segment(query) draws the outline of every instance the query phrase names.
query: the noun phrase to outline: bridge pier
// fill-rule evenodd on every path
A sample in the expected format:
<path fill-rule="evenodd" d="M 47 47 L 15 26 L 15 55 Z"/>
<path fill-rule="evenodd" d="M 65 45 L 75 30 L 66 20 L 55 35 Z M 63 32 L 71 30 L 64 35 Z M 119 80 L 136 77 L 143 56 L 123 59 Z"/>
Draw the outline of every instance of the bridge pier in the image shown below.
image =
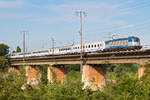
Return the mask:
<path fill-rule="evenodd" d="M 20 74 L 19 67 L 18 66 L 14 66 L 12 67 L 11 67 L 7 70 L 10 72 L 14 72 L 18 74 Z"/>
<path fill-rule="evenodd" d="M 37 86 L 38 84 L 39 79 L 40 81 L 41 75 L 41 71 L 40 71 L 38 70 L 39 68 L 35 66 L 25 66 L 26 70 L 27 82 L 27 84 L 29 84 L 33 86 Z M 41 67 L 40 69 L 41 70 Z"/>
<path fill-rule="evenodd" d="M 93 65 L 83 65 L 82 81 L 84 84 L 83 88 L 89 87 L 90 88 L 93 90 L 101 89 L 104 84 L 105 86 L 105 68 L 101 66 L 103 65 L 91 66 Z"/>
<path fill-rule="evenodd" d="M 144 64 L 143 63 L 142 67 L 139 67 L 138 70 L 138 77 L 139 79 L 143 76 L 145 75 L 146 68 Z"/>
<path fill-rule="evenodd" d="M 63 68 L 61 68 L 58 66 L 51 66 L 49 67 L 48 68 L 48 72 L 47 70 L 48 74 L 47 78 L 48 76 L 48 80 L 50 83 L 57 82 L 64 83 L 65 80 L 67 75 L 67 69 Z"/>

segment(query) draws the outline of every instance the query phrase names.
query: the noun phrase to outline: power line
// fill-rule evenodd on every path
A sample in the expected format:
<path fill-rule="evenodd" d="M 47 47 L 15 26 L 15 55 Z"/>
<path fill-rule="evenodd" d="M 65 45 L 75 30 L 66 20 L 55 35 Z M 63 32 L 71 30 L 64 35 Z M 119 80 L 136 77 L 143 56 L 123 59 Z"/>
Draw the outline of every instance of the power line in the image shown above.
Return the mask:
<path fill-rule="evenodd" d="M 125 27 L 129 25 L 123 25 L 119 27 L 117 26 L 115 26 L 111 28 L 105 28 L 105 31 L 104 29 L 99 32 L 102 33 L 107 33 L 111 31 L 111 32 L 114 31 L 120 30 L 124 30 L 128 28 L 128 29 L 131 28 L 129 29 L 133 28 L 143 25 L 148 25 L 146 24 L 150 23 L 150 19 L 145 19 L 145 20 L 141 22 L 143 23 L 137 23 L 133 25 L 135 26 L 131 27 Z M 94 33 L 93 31 L 92 33 Z M 107 32 L 107 30 L 108 30 L 108 31 Z"/>
<path fill-rule="evenodd" d="M 128 8 L 126 8 L 120 9 L 120 12 L 124 12 L 135 9 L 139 8 L 143 7 L 141 8 L 148 7 L 150 6 L 150 3 L 149 2 L 147 3 L 135 6 Z"/>
<path fill-rule="evenodd" d="M 139 7 L 146 7 L 146 4 L 149 8 L 150 3 L 148 2 L 143 2 L 141 3 L 142 2 L 138 3 L 141 5 L 136 5 L 131 7 L 125 8 L 121 8 L 119 12 L 124 12 L 128 10 L 132 10 Z M 114 26 L 115 29 L 115 27 L 119 28 L 117 27 L 119 26 Z M 109 27 L 112 28 L 114 27 Z M 142 3 L 143 3 L 143 4 L 142 5 Z"/>
<path fill-rule="evenodd" d="M 150 3 L 146 1 L 137 1 L 139 2 L 135 1 L 137 2 L 130 2 L 120 3 L 120 6 L 127 5 L 133 7 L 138 5 Z"/>

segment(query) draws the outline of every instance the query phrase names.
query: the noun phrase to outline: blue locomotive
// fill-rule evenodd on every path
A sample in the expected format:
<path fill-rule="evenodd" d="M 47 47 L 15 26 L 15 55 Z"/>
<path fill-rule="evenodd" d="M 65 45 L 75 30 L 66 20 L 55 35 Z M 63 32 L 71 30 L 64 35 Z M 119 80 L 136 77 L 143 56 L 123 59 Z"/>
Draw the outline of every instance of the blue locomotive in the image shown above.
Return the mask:
<path fill-rule="evenodd" d="M 140 39 L 137 37 L 131 36 L 133 37 L 122 38 L 116 39 L 105 41 L 105 49 L 102 51 L 109 51 L 124 50 L 130 50 L 141 49 L 142 47 L 140 43 Z"/>

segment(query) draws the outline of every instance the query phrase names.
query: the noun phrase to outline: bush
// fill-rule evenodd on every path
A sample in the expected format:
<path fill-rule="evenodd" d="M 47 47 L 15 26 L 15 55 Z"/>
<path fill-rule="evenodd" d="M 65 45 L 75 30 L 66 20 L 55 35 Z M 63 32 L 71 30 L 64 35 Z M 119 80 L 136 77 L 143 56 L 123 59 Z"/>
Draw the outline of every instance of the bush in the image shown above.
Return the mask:
<path fill-rule="evenodd" d="M 0 100 L 63 100 L 112 100 L 149 100 L 150 96 L 150 69 L 146 70 L 146 75 L 139 80 L 135 74 L 135 70 L 133 71 L 129 69 L 126 72 L 128 74 L 122 74 L 125 73 L 125 71 L 124 70 L 120 71 L 119 70 L 121 77 L 117 77 L 116 84 L 112 84 L 111 82 L 108 82 L 106 86 L 100 91 L 101 90 L 96 91 L 92 91 L 89 89 L 84 89 L 82 88 L 83 84 L 81 82 L 81 75 L 79 71 L 71 70 L 68 73 L 68 80 L 67 82 L 63 84 L 57 83 L 49 84 L 45 84 L 45 80 L 44 82 L 40 82 L 38 87 L 36 88 L 33 87 L 24 83 L 26 83 L 25 71 L 22 68 L 21 74 L 19 75 L 12 73 L 1 71 L 0 74 Z M 22 89 L 22 85 L 23 86 L 27 87 L 24 89 Z M 43 80 L 47 79 L 44 76 Z M 44 70 L 46 71 L 46 66 Z"/>
<path fill-rule="evenodd" d="M 0 56 L 0 70 L 6 71 L 9 67 L 8 60 L 7 61 L 6 57 L 2 56 Z"/>

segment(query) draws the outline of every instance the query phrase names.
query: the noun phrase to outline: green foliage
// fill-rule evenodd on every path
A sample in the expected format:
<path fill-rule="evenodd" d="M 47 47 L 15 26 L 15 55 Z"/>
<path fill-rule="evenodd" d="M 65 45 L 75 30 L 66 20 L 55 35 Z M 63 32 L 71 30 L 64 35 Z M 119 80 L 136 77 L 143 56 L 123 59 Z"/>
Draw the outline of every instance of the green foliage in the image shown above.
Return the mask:
<path fill-rule="evenodd" d="M 8 46 L 4 44 L 0 44 L 0 56 L 4 56 L 7 55 L 9 51 L 9 47 Z"/>
<path fill-rule="evenodd" d="M 9 68 L 8 59 L 7 61 L 6 57 L 2 56 L 0 56 L 0 70 L 4 70 L 3 71 L 8 69 Z"/>
<path fill-rule="evenodd" d="M 80 65 L 65 65 L 64 68 L 67 68 L 67 71 L 72 71 L 72 70 L 76 71 L 80 71 Z"/>
<path fill-rule="evenodd" d="M 48 66 L 44 65 L 42 67 L 42 71 L 41 75 L 42 73 L 41 78 L 41 83 L 46 85 L 48 82 L 47 76 L 47 72 Z"/>
<path fill-rule="evenodd" d="M 131 76 L 136 77 L 137 72 L 138 68 L 140 65 L 134 64 L 113 64 L 111 65 L 106 65 L 106 79 L 111 79 L 109 78 L 114 79 L 116 80 L 121 78 L 125 76 L 123 75 L 128 75 L 129 77 L 133 77 Z"/>
<path fill-rule="evenodd" d="M 116 84 L 112 84 L 111 82 L 107 82 L 107 85 L 100 91 L 101 90 L 96 91 L 92 91 L 89 89 L 82 89 L 83 85 L 81 82 L 81 73 L 75 69 L 74 70 L 75 67 L 69 69 L 68 73 L 67 82 L 63 84 L 57 83 L 50 84 L 49 82 L 47 85 L 46 75 L 47 77 L 47 67 L 49 66 L 43 66 L 43 73 L 41 81 L 42 80 L 37 88 L 35 88 L 29 85 L 25 84 L 26 82 L 25 72 L 24 69 L 21 69 L 20 75 L 18 75 L 14 73 L 10 73 L 2 71 L 0 73 L 0 100 L 149 100 L 150 98 L 150 69 L 147 70 L 145 75 L 140 81 L 137 77 L 137 74 L 136 74 L 138 66 L 136 65 L 122 64 L 124 65 L 112 65 L 106 66 L 106 71 L 107 69 L 106 77 L 108 73 L 109 75 L 110 76 L 106 78 L 111 78 L 111 75 L 115 75 L 112 77 L 116 80 Z M 22 89 L 23 86 L 27 87 L 26 88 Z"/>
<path fill-rule="evenodd" d="M 16 51 L 17 53 L 21 52 L 21 49 L 18 45 Z"/>
<path fill-rule="evenodd" d="M 25 95 L 22 89 L 20 88 L 26 83 L 25 79 L 26 79 L 24 74 L 23 73 L 20 75 L 15 74 L 17 73 L 14 73 L 10 72 L 12 73 L 6 72 L 8 73 L 1 71 L 0 72 L 0 100 L 18 100 L 22 99 L 23 100 L 25 97 Z"/>
<path fill-rule="evenodd" d="M 81 81 L 81 73 L 79 71 L 71 70 L 72 71 L 68 72 L 67 77 L 67 82 L 72 83 L 70 82 L 75 83 L 80 83 Z"/>

